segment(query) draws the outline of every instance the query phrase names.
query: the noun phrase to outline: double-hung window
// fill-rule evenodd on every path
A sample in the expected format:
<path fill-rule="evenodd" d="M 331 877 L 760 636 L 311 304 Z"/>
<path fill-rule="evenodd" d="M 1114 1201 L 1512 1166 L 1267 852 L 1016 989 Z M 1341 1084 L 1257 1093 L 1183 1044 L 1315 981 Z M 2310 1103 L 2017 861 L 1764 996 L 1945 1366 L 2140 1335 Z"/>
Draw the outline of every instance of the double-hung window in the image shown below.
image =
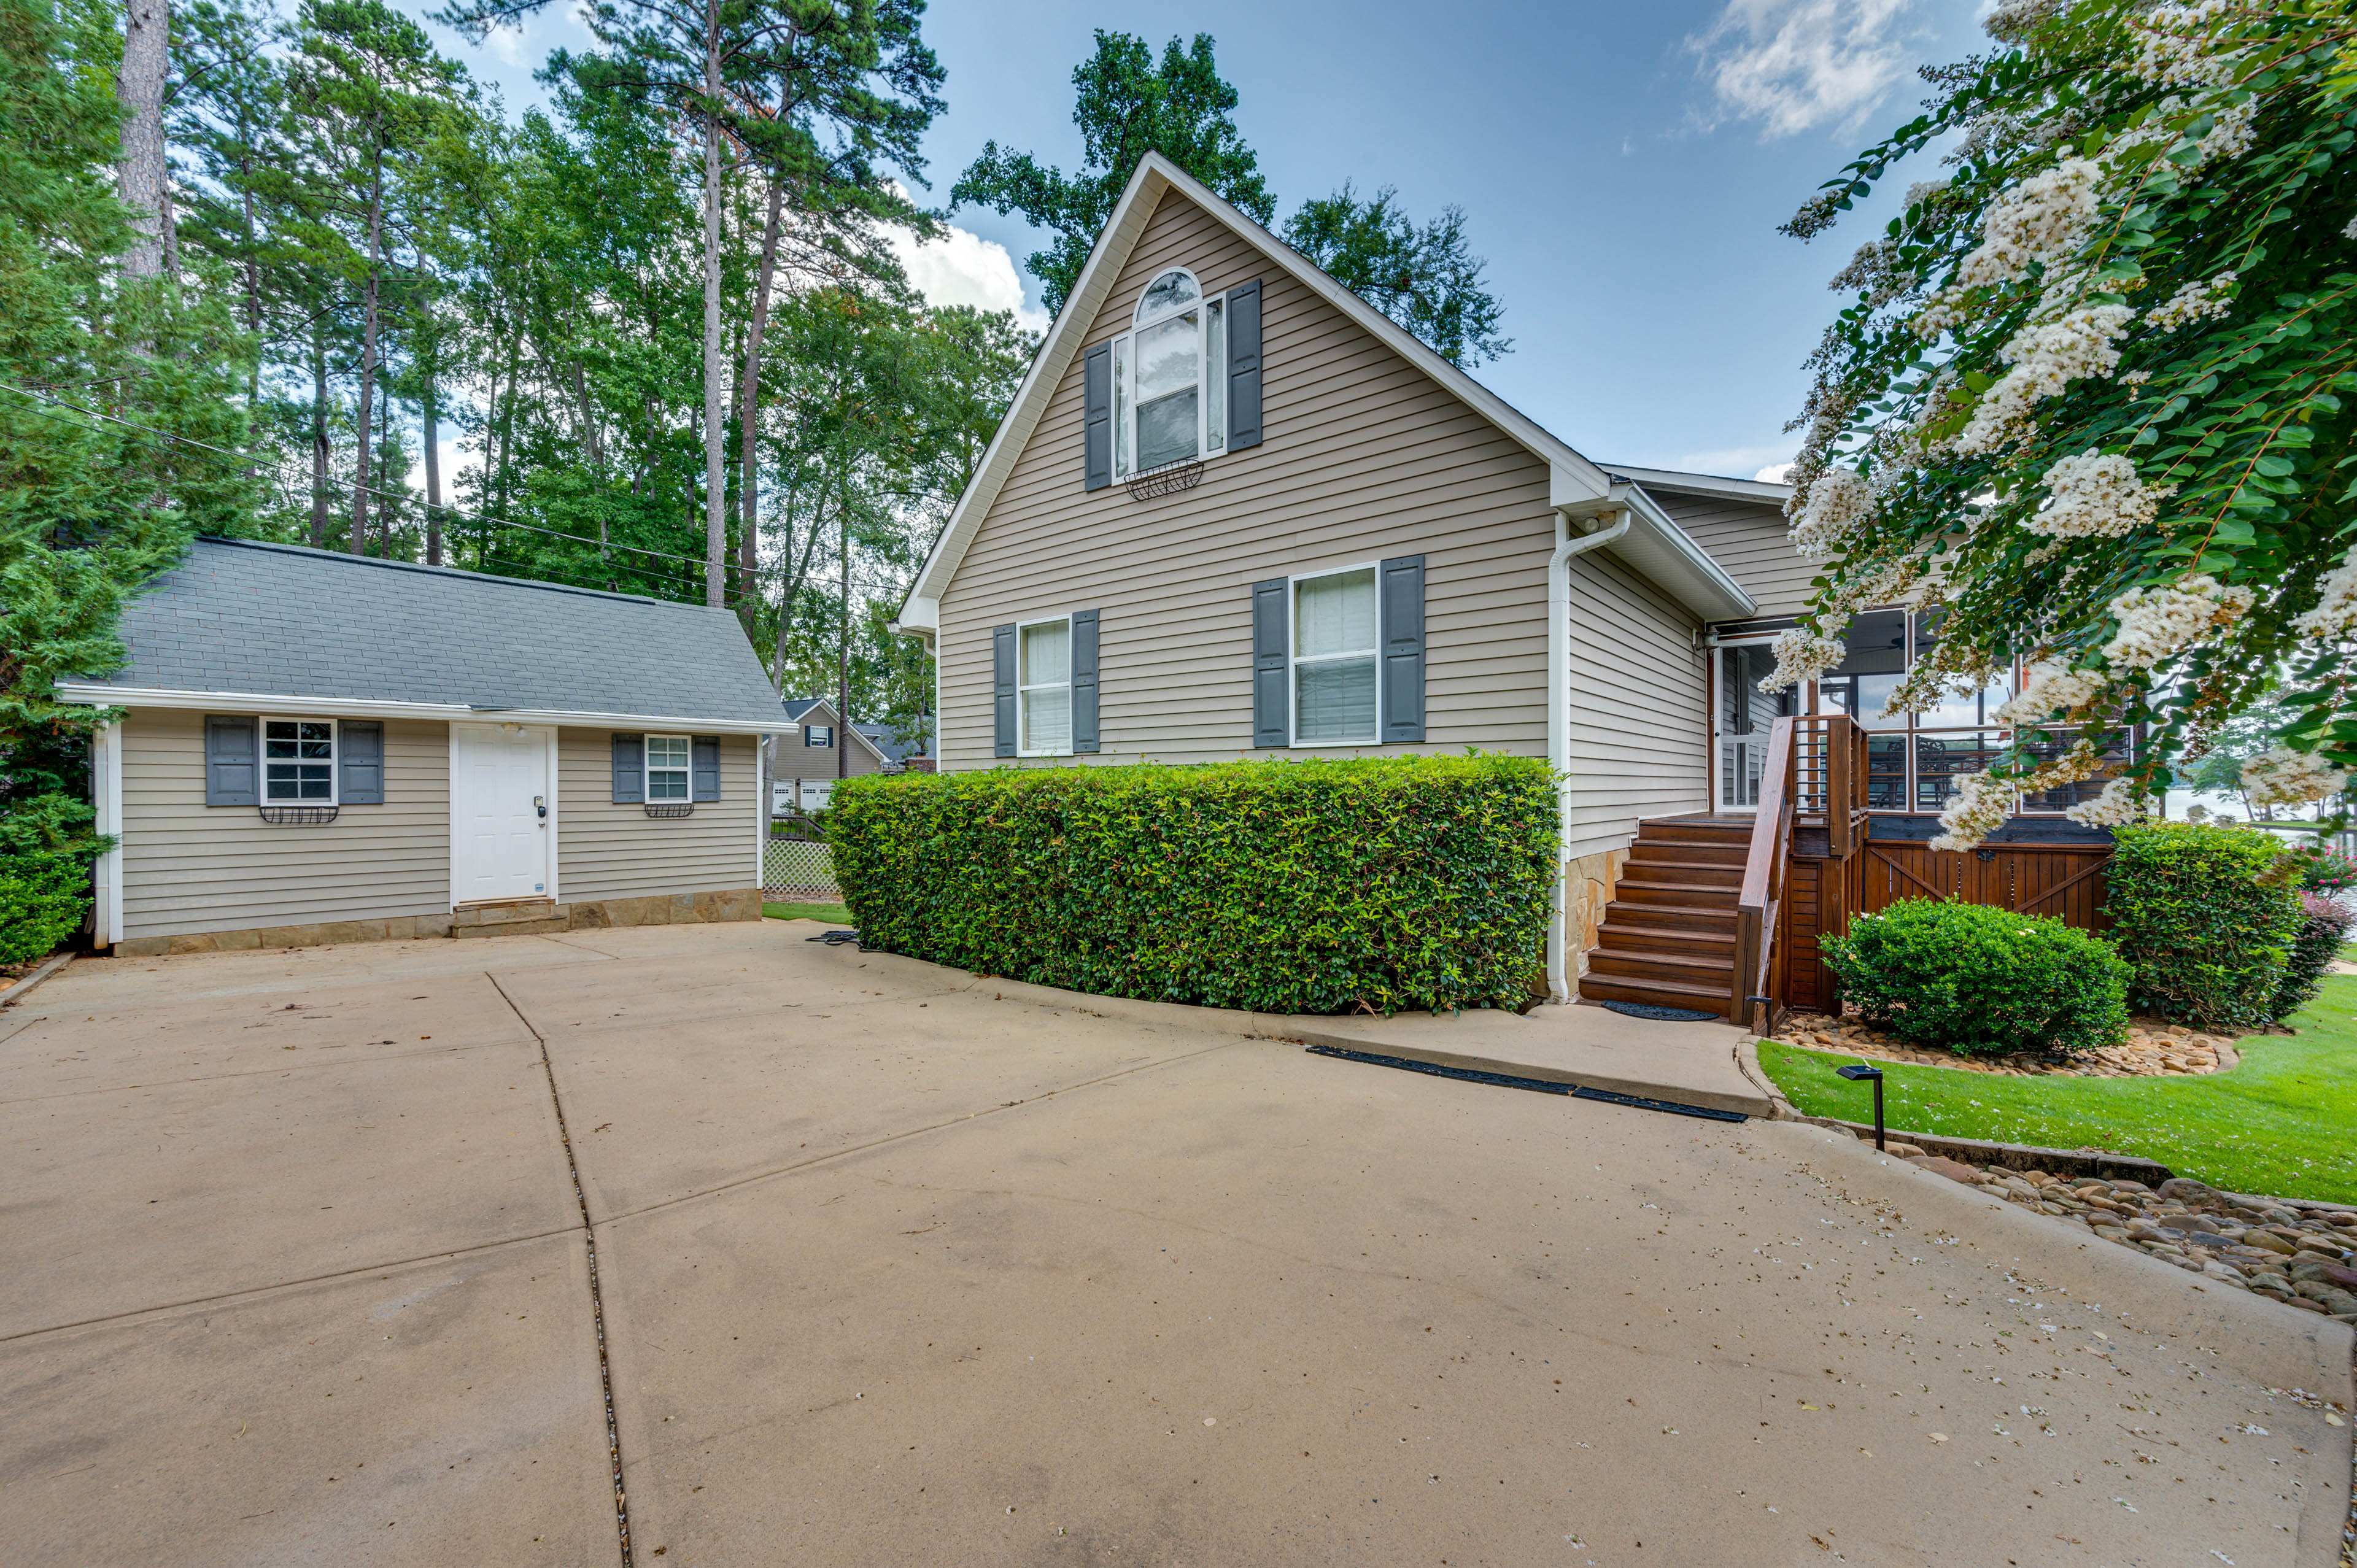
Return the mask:
<path fill-rule="evenodd" d="M 834 742 L 833 725 L 804 725 L 803 730 L 803 744 L 810 748 L 832 748 Z"/>
<path fill-rule="evenodd" d="M 1379 743 L 1379 666 L 1376 567 L 1371 565 L 1294 579 L 1291 585 L 1293 744 L 1299 745 L 1373 745 Z"/>
<path fill-rule="evenodd" d="M 645 798 L 647 801 L 688 801 L 691 798 L 690 759 L 691 745 L 689 736 L 650 735 L 645 737 Z"/>
<path fill-rule="evenodd" d="M 1193 274 L 1182 268 L 1161 273 L 1144 291 L 1134 314 L 1134 329 L 1113 341 L 1114 475 L 1120 478 L 1219 452 L 1226 446 L 1225 371 L 1227 360 L 1223 300 L 1204 298 Z"/>
<path fill-rule="evenodd" d="M 266 718 L 264 722 L 264 801 L 328 804 L 335 803 L 335 726 L 332 721 Z"/>
<path fill-rule="evenodd" d="M 1072 751 L 1071 698 L 1071 618 L 1063 617 L 1017 627 L 1017 687 L 1019 753 L 1025 756 L 1064 756 Z"/>

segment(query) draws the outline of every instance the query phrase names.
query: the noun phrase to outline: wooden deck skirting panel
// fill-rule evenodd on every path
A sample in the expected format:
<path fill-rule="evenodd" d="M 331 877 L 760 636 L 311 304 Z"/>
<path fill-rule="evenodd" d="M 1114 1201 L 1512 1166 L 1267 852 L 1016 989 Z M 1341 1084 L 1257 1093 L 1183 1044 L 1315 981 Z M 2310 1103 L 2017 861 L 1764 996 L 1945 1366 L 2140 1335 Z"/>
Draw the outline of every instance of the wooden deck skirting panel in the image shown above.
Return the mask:
<path fill-rule="evenodd" d="M 1870 839 L 1846 863 L 1804 853 L 1806 843 L 1797 843 L 1791 870 L 1790 895 L 1779 924 L 1785 1004 L 1796 1009 L 1821 1009 L 1833 1000 L 1834 983 L 1818 958 L 1818 940 L 1846 930 L 1849 910 L 1872 914 L 1903 898 L 1941 897 L 2058 918 L 2075 928 L 2101 931 L 2111 928 L 2104 908 L 2109 847 L 2085 844 L 1991 844 L 1966 854 L 1931 850 L 1924 843 Z"/>
<path fill-rule="evenodd" d="M 1261 755 L 1252 748 L 1250 585 L 1260 579 L 1417 553 L 1426 557 L 1426 740 L 1422 746 L 1350 749 L 1340 755 L 1484 749 L 1545 754 L 1545 565 L 1554 532 L 1546 467 L 1181 195 L 1165 195 L 1085 340 L 1092 347 L 1125 331 L 1143 286 L 1171 265 L 1189 267 L 1209 294 L 1262 280 L 1266 442 L 1259 447 L 1208 459 L 1196 489 L 1145 503 L 1131 501 L 1122 485 L 1088 492 L 1081 481 L 1083 350 L 1074 360 L 941 600 L 942 767 L 999 766 L 992 751 L 991 628 L 1089 607 L 1100 610 L 1100 754 L 1082 759 L 1023 759 L 1018 766 L 1232 760 Z"/>
<path fill-rule="evenodd" d="M 737 889 L 758 885 L 757 856 L 760 828 L 757 816 L 759 785 L 756 740 L 744 735 L 721 736 L 721 800 L 696 803 L 691 817 L 651 820 L 641 805 L 612 803 L 612 730 L 566 727 L 558 732 L 558 894 L 565 904 Z M 833 776 L 834 752 L 812 752 L 828 758 L 828 778 Z"/>
<path fill-rule="evenodd" d="M 203 713 L 136 708 L 127 711 L 123 726 L 123 939 L 148 939 L 200 932 L 449 914 L 449 745 L 444 722 L 388 719 L 384 723 L 384 804 L 341 807 L 335 822 L 314 826 L 272 826 L 262 822 L 254 806 L 207 807 Z"/>

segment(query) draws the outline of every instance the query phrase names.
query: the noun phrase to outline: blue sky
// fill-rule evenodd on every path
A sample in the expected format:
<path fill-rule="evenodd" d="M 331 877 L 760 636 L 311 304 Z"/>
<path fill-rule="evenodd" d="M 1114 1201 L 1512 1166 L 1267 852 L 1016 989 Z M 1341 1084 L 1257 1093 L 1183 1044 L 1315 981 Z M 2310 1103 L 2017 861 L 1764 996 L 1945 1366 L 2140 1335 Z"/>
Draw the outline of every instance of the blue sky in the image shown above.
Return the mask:
<path fill-rule="evenodd" d="M 1865 141 L 1910 116 L 1923 92 L 1913 69 L 1980 48 L 1975 0 L 1672 0 L 1665 4 L 1415 5 L 1394 0 L 1209 0 L 1188 8 L 1071 0 L 934 0 L 925 29 L 947 70 L 947 112 L 925 142 L 936 201 L 987 139 L 1071 169 L 1080 161 L 1070 76 L 1099 27 L 1140 33 L 1157 47 L 1175 32 L 1212 34 L 1222 71 L 1242 95 L 1235 118 L 1279 200 L 1279 215 L 1351 178 L 1363 190 L 1392 183 L 1414 217 L 1458 203 L 1505 310 L 1513 352 L 1476 372 L 1485 382 L 1577 448 L 1598 459 L 1749 476 L 1789 456 L 1796 437 L 1781 433 L 1806 387 L 1802 364 L 1838 303 L 1824 285 L 1880 216 L 1870 210 L 1805 247 L 1774 229 Z M 969 209 L 954 220 L 965 232 L 911 259 L 913 277 L 939 300 L 1038 309 L 1038 284 L 1016 269 L 1038 240 L 1020 220 Z M 474 47 L 436 28 L 443 47 L 500 89 L 511 113 L 543 96 L 529 76 L 552 47 L 591 43 L 557 0 L 522 30 Z M 1893 192 L 1924 171 L 1900 171 Z"/>

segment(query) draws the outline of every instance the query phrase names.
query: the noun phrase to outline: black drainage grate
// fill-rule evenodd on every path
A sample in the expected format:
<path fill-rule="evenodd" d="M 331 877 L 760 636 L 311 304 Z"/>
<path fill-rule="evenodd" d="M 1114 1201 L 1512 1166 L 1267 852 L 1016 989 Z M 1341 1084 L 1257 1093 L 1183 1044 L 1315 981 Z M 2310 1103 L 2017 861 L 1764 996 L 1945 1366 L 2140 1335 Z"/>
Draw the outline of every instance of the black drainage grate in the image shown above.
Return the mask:
<path fill-rule="evenodd" d="M 1749 1120 L 1745 1113 L 1623 1094 L 1587 1087 L 1490 1072 L 1311 1044 L 1306 1047 L 1310 1053 L 1372 1065 L 1378 1065 L 1455 1079 L 1547 1093 L 1701 1119 L 1739 1123 Z"/>

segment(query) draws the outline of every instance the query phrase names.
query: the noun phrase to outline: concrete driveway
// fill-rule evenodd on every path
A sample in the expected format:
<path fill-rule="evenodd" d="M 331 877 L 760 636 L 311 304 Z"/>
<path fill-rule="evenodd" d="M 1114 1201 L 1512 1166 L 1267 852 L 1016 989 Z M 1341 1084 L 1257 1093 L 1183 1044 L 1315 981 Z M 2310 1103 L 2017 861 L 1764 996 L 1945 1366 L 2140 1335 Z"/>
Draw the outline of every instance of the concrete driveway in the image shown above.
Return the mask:
<path fill-rule="evenodd" d="M 0 1021 L 0 1520 L 19 1560 L 49 1565 L 622 1563 L 613 1462 L 618 1445 L 632 1563 L 1793 1563 L 2324 1565 L 2336 1560 L 2350 1483 L 2350 1330 L 2096 1243 L 1807 1125 L 1716 1123 L 1411 1074 L 1189 1027 L 1104 1018 L 909 961 L 805 943 L 815 926 L 773 923 L 77 963 Z"/>

